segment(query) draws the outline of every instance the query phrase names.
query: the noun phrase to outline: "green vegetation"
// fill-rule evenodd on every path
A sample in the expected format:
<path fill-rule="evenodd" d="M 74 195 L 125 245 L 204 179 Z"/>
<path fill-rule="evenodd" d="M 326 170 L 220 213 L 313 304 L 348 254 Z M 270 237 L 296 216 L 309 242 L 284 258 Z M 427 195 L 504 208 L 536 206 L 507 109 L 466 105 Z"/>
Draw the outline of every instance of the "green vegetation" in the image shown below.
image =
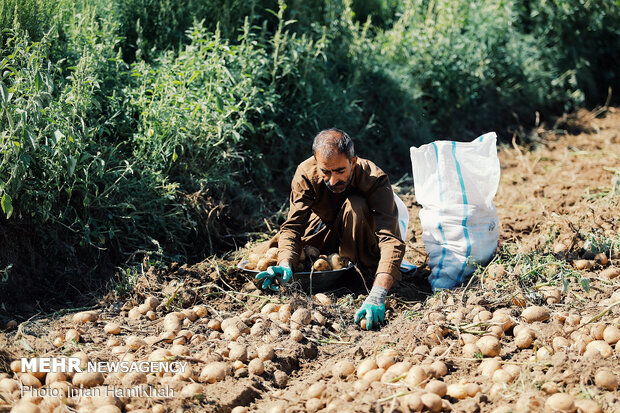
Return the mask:
<path fill-rule="evenodd" d="M 54 271 L 71 271 L 74 263 L 87 257 L 119 263 L 146 255 L 189 260 L 233 245 L 226 233 L 258 230 L 263 216 L 275 213 L 283 203 L 294 167 L 309 154 L 310 139 L 319 129 L 336 125 L 354 135 L 359 155 L 373 158 L 387 171 L 398 176 L 409 169 L 408 147 L 441 138 L 468 139 L 490 130 L 505 130 L 515 124 L 530 125 L 536 111 L 548 116 L 583 105 L 604 102 L 609 88 L 618 85 L 620 9 L 614 1 L 544 0 L 421 0 L 253 1 L 225 0 L 202 1 L 158 0 L 4 0 L 0 5 L 0 191 L 2 214 L 0 226 L 27 228 L 41 257 L 53 262 Z M 0 256 L 0 267 L 19 275 L 19 265 L 8 256 Z"/>

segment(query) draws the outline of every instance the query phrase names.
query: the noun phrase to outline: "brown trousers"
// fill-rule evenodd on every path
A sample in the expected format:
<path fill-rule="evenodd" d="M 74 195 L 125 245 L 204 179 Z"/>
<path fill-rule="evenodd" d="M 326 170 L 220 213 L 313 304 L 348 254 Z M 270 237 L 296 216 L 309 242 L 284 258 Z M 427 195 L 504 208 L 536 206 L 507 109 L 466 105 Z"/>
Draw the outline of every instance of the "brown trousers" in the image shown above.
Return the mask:
<path fill-rule="evenodd" d="M 374 231 L 374 220 L 365 199 L 358 195 L 351 195 L 345 201 L 331 226 L 324 225 L 319 217 L 312 212 L 302 239 L 302 248 L 309 245 L 317 247 L 323 254 L 327 254 L 337 252 L 342 256 L 349 258 L 367 276 L 373 276 L 377 268 L 380 255 L 378 245 L 378 239 Z M 272 247 L 278 247 L 279 232 L 271 239 L 256 246 L 252 251 L 257 253 L 262 254 Z"/>

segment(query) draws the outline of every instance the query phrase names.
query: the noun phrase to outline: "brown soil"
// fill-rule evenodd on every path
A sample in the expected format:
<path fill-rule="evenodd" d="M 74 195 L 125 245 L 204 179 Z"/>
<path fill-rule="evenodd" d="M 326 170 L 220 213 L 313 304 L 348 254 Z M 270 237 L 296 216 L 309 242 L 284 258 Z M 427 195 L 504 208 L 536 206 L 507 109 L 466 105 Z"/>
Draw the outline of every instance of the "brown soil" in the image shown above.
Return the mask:
<path fill-rule="evenodd" d="M 7 358 L 69 355 L 82 350 L 92 361 L 143 360 L 157 348 L 174 349 L 178 361 L 187 361 L 194 374 L 191 378 L 147 376 L 145 386 L 170 387 L 176 391 L 174 397 L 65 398 L 55 402 L 29 397 L 45 411 L 90 411 L 114 403 L 124 411 L 223 411 L 275 411 L 385 412 L 408 411 L 405 395 L 422 393 L 425 383 L 413 387 L 402 379 L 363 385 L 355 372 L 344 379 L 332 374 L 335 363 L 348 359 L 356 368 L 362 360 L 390 350 L 395 360 L 428 367 L 432 362 L 443 361 L 448 373 L 436 378 L 446 384 L 475 383 L 480 391 L 462 399 L 443 396 L 444 412 L 541 411 L 553 391 L 570 394 L 574 400 L 593 399 L 605 412 L 620 412 L 619 391 L 600 388 L 594 381 L 595 373 L 609 369 L 620 381 L 620 344 L 610 345 L 611 355 L 584 350 L 585 345 L 599 336 L 602 327 L 620 326 L 619 277 L 605 276 L 620 265 L 620 214 L 620 112 L 612 109 L 598 116 L 585 110 L 563 121 L 582 131 L 575 136 L 539 129 L 535 147 L 529 149 L 515 144 L 500 149 L 502 176 L 496 202 L 501 224 L 500 251 L 492 264 L 478 273 L 466 287 L 431 295 L 425 278 L 428 274 L 418 215 L 419 209 L 411 187 L 399 187 L 410 210 L 412 229 L 405 258 L 422 267 L 415 276 L 405 276 L 400 286 L 387 299 L 387 322 L 379 331 L 363 331 L 352 322 L 353 314 L 364 299 L 364 285 L 355 273 L 336 291 L 327 292 L 332 304 L 319 304 L 316 299 L 292 287 L 276 295 L 257 290 L 252 280 L 234 267 L 246 250 L 237 251 L 223 259 L 210 258 L 192 267 L 148 268 L 138 278 L 132 292 L 123 301 L 111 293 L 92 308 L 99 320 L 80 324 L 73 321 L 74 310 L 35 316 L 0 335 L 0 346 L 7 351 L 0 354 L 0 411 L 6 411 L 30 398 L 7 390 L 7 379 L 19 376 L 8 369 Z M 506 383 L 497 383 L 479 372 L 483 354 L 463 354 L 463 341 L 484 335 L 499 325 L 500 312 L 510 322 L 499 332 L 501 349 L 497 359 L 503 367 L 516 368 Z M 219 332 L 209 321 L 227 319 L 237 315 L 250 330 L 236 338 L 253 353 L 266 344 L 275 350 L 275 358 L 265 361 L 263 374 L 250 374 L 247 360 L 234 366 L 229 354 L 230 332 Z M 205 316 L 196 318 L 186 310 L 183 330 L 170 336 L 178 339 L 186 330 L 192 338 L 183 351 L 162 339 L 164 315 L 189 309 L 204 304 Z M 521 318 L 522 306 L 541 305 L 550 312 L 550 319 L 529 324 L 533 335 L 532 346 L 519 350 L 514 341 L 514 325 L 527 323 Z M 271 303 L 318 312 L 307 326 L 288 321 L 279 312 L 267 313 Z M 111 322 L 120 324 L 119 345 L 124 345 L 132 335 L 150 342 L 136 349 L 113 350 L 102 327 Z M 228 373 L 223 380 L 209 385 L 200 375 L 203 368 L 216 360 L 227 363 Z M 130 311 L 151 296 L 159 298 L 154 321 L 144 318 L 130 319 Z M 106 373 L 104 386 L 131 387 L 124 375 Z M 180 391 L 193 381 L 201 384 L 199 396 L 181 398 Z M 308 400 L 308 389 L 319 381 L 326 385 L 319 399 Z M 62 341 L 71 328 L 82 332 L 79 341 Z M 565 348 L 552 345 L 557 336 L 570 340 Z M 303 337 L 298 343 L 291 338 L 299 328 Z M 595 255 L 597 249 L 606 251 L 607 260 Z M 559 303 L 547 296 L 559 292 Z M 584 289 L 583 279 L 589 279 L 589 289 Z"/>

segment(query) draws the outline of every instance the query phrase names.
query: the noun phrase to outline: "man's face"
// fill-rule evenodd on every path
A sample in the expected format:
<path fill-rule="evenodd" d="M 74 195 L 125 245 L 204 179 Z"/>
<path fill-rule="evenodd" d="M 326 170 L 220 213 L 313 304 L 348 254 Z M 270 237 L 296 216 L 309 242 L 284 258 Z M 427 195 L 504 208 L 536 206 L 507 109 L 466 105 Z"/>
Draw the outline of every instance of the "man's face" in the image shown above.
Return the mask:
<path fill-rule="evenodd" d="M 357 156 L 350 160 L 343 154 L 337 153 L 331 156 L 324 156 L 323 154 L 317 153 L 315 156 L 319 170 L 321 176 L 329 190 L 335 193 L 341 193 L 346 189 L 351 181 L 353 168 L 357 160 Z"/>

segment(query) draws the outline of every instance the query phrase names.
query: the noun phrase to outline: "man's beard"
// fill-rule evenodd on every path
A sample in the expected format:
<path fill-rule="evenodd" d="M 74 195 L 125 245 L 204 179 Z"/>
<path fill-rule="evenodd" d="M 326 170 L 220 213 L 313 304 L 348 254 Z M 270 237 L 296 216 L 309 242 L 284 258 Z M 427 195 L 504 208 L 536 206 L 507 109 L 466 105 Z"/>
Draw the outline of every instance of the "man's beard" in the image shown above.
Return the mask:
<path fill-rule="evenodd" d="M 340 193 L 344 192 L 349 185 L 352 179 L 352 174 L 351 174 L 346 182 L 344 181 L 340 181 L 336 184 L 332 186 L 328 181 L 324 181 L 327 187 L 331 192 L 336 193 Z"/>

